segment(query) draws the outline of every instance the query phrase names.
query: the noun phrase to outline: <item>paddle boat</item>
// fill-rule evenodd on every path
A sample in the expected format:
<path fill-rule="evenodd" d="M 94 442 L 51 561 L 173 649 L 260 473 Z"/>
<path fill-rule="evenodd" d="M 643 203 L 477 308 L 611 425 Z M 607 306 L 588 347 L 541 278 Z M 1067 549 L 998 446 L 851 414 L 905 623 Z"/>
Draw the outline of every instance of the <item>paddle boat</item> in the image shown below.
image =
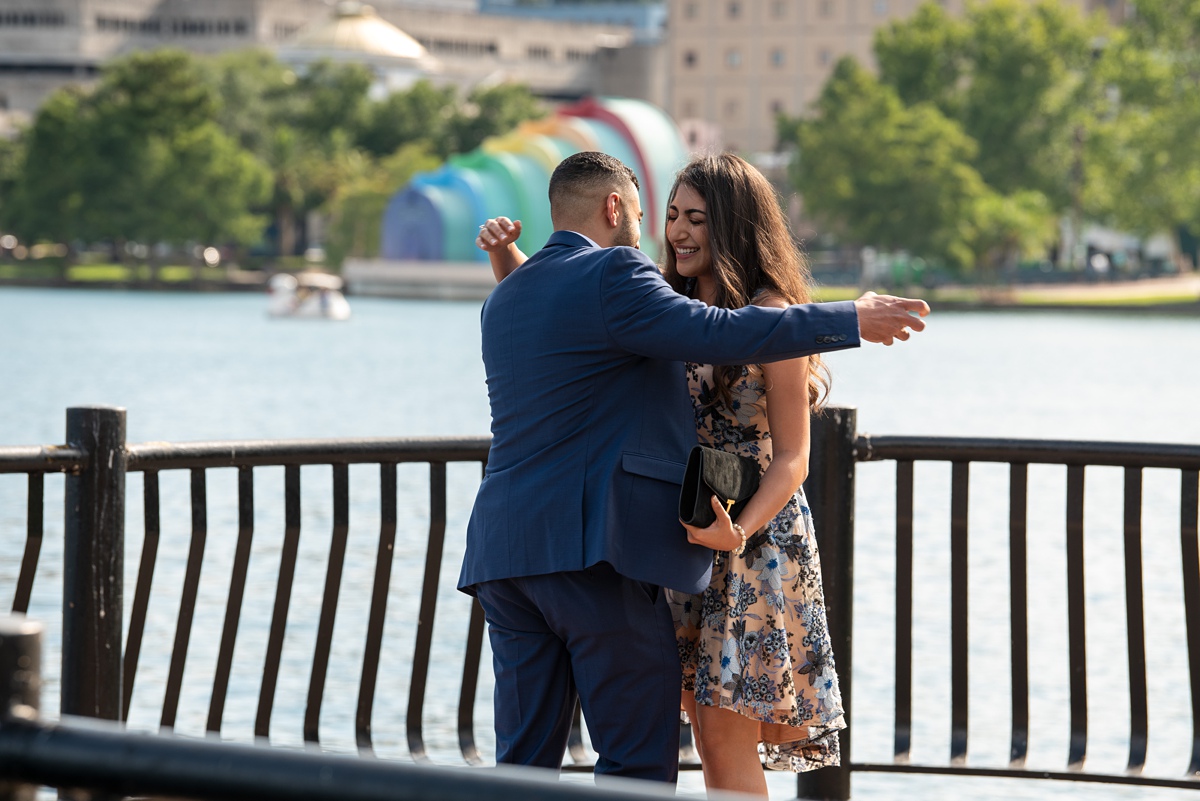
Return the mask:
<path fill-rule="evenodd" d="M 340 277 L 326 273 L 307 271 L 294 274 L 281 273 L 273 276 L 269 282 L 268 314 L 272 317 L 281 317 L 315 319 L 346 320 L 350 317 L 350 307 L 342 292 L 343 282 Z"/>

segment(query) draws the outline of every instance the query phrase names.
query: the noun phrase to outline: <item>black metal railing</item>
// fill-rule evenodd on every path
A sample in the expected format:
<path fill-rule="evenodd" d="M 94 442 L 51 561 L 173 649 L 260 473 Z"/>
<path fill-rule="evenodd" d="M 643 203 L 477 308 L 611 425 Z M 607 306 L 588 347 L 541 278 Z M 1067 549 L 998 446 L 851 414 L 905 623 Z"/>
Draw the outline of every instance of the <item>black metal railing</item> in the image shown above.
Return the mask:
<path fill-rule="evenodd" d="M 547 770 L 507 767 L 469 770 L 331 755 L 304 750 L 132 732 L 114 722 L 67 717 L 52 723 L 38 718 L 42 626 L 21 616 L 0 617 L 0 773 L 0 797 L 8 801 L 34 801 L 38 785 L 58 788 L 66 798 L 124 797 L 185 798 L 201 801 L 476 801 L 480 798 L 520 801 L 652 801 L 674 797 L 671 788 L 646 782 L 612 781 L 596 787 L 559 783 Z"/>
<path fill-rule="evenodd" d="M 841 732 L 844 765 L 799 776 L 798 795 L 809 798 L 849 799 L 851 773 L 858 771 L 1044 778 L 1200 789 L 1200 554 L 1197 547 L 1197 495 L 1200 446 L 859 436 L 854 409 L 833 408 L 814 420 L 810 476 L 805 487 L 818 529 L 827 611 L 845 707 L 852 722 L 877 713 L 852 704 L 854 548 L 856 466 L 859 461 L 891 461 L 896 463 L 896 645 L 893 761 L 851 762 L 851 728 Z M 44 475 L 65 472 L 64 595 L 61 714 L 124 720 L 129 711 L 150 601 L 161 526 L 159 471 L 186 470 L 190 475 L 191 529 L 160 722 L 168 730 L 176 721 L 208 530 L 207 470 L 237 469 L 238 530 L 205 730 L 221 731 L 254 536 L 256 467 L 284 468 L 282 545 L 254 726 L 255 736 L 268 739 L 297 562 L 301 517 L 300 466 L 325 465 L 332 469 L 332 531 L 302 726 L 304 741 L 317 743 L 349 528 L 349 464 L 379 465 L 380 526 L 354 721 L 354 741 L 364 753 L 373 750 L 372 719 L 396 533 L 397 464 L 416 462 L 429 464 L 430 517 L 405 723 L 408 752 L 417 763 L 431 761 L 422 725 L 447 519 L 446 465 L 453 462 L 486 463 L 488 440 L 431 438 L 125 445 L 123 409 L 69 409 L 66 447 L 0 448 L 0 472 L 28 475 L 28 519 L 24 554 L 12 610 L 26 612 L 43 535 Z M 1131 718 L 1128 769 L 1119 775 L 1084 771 L 1087 739 L 1083 499 L 1086 470 L 1093 465 L 1125 468 L 1125 572 Z M 968 765 L 968 508 L 970 465 L 977 461 L 1010 465 L 1011 747 L 1008 767 Z M 1180 471 L 1180 531 L 1189 680 L 1177 693 L 1190 692 L 1193 729 L 1190 763 L 1181 776 L 1143 775 L 1149 739 L 1141 552 L 1141 475 L 1149 467 Z M 1027 769 L 1030 703 L 1026 566 L 1028 467 L 1032 464 L 1065 465 L 1070 742 L 1064 771 Z M 950 752 L 947 764 L 913 764 L 913 612 L 914 464 L 950 462 Z M 472 604 L 463 660 L 457 717 L 458 747 L 466 764 L 481 765 L 474 720 L 484 624 L 478 604 Z M 142 473 L 144 539 L 132 602 L 123 599 L 125 475 Z M 577 715 L 569 749 L 573 769 L 591 769 Z M 697 767 L 686 727 L 680 740 L 683 768 Z M 129 609 L 128 639 L 121 643 L 122 618 Z"/>
<path fill-rule="evenodd" d="M 1128 443 L 879 436 L 859 436 L 854 445 L 857 461 L 895 461 L 896 552 L 894 757 L 892 763 L 852 763 L 842 771 L 859 771 L 1019 777 L 1200 789 L 1200 550 L 1197 535 L 1200 446 Z M 1011 625 L 1011 733 L 1009 766 L 994 769 L 968 765 L 968 583 L 968 505 L 971 463 L 997 463 L 1009 466 L 1009 610 Z M 1084 497 L 1086 475 L 1089 467 L 1118 467 L 1124 470 L 1123 551 L 1124 579 L 1130 710 L 1129 752 L 1125 773 L 1109 774 L 1084 771 L 1088 740 L 1088 699 L 1085 626 Z M 1190 760 L 1181 777 L 1144 776 L 1149 734 L 1142 548 L 1143 472 L 1151 467 L 1178 471 L 1180 484 L 1179 531 L 1189 685 L 1176 690 L 1190 695 L 1193 733 Z M 1070 731 L 1065 771 L 1027 770 L 1030 712 L 1027 561 L 1029 486 L 1029 465 L 1058 465 L 1066 468 L 1066 574 Z M 951 726 L 948 765 L 912 765 L 913 680 L 914 463 L 950 462 L 950 672 Z M 849 569 L 845 561 L 832 569 L 826 558 L 825 574 L 842 575 Z"/>

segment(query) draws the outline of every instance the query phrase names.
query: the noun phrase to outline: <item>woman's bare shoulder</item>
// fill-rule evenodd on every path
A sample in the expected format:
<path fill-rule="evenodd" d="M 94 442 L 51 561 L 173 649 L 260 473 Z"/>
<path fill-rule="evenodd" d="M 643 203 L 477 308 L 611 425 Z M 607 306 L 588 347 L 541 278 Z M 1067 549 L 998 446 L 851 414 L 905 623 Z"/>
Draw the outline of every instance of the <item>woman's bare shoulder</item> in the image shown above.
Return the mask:
<path fill-rule="evenodd" d="M 771 290 L 765 289 L 759 291 L 752 300 L 753 305 L 764 307 L 779 308 L 785 308 L 791 305 L 783 297 Z"/>

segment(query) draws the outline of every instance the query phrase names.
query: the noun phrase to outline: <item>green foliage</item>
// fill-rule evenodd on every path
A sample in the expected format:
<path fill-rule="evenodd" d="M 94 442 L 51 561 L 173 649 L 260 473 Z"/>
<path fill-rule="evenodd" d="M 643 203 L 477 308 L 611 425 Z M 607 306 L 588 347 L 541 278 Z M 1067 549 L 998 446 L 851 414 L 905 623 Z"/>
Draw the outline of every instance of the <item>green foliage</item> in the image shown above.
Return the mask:
<path fill-rule="evenodd" d="M 832 223 L 852 240 L 958 264 L 972 263 L 973 210 L 989 190 L 969 162 L 975 155 L 976 145 L 957 125 L 928 102 L 906 108 L 892 88 L 883 85 L 850 58 L 839 61 L 817 104 L 818 116 L 796 127 L 799 152 L 791 175 L 810 212 Z"/>
<path fill-rule="evenodd" d="M 23 142 L 18 139 L 10 139 L 0 136 L 0 231 L 5 228 L 6 208 L 11 206 L 11 199 L 17 173 L 23 160 Z"/>
<path fill-rule="evenodd" d="M 214 120 L 218 101 L 189 56 L 176 50 L 141 53 L 111 63 L 94 92 L 69 89 L 55 93 L 44 105 L 24 139 L 25 156 L 14 180 L 14 204 L 8 219 L 13 231 L 25 240 L 92 241 L 133 239 L 145 242 L 248 241 L 261 221 L 247 211 L 266 187 L 262 168 L 219 129 Z"/>
<path fill-rule="evenodd" d="M 177 50 L 139 52 L 107 64 L 94 90 L 65 89 L 52 95 L 17 142 L 0 141 L 0 224 L 26 241 L 181 243 L 250 244 L 261 240 L 267 222 L 275 223 L 277 250 L 282 258 L 298 251 L 303 220 L 313 210 L 334 215 L 333 254 L 369 252 L 376 246 L 378 218 L 388 197 L 418 170 L 435 169 L 438 156 L 476 147 L 488 136 L 506 132 L 522 120 L 541 115 L 543 109 L 526 88 L 504 85 L 478 89 L 462 100 L 453 88 L 442 89 L 425 82 L 375 103 L 368 98 L 373 76 L 361 65 L 318 62 L 297 74 L 266 51 L 247 50 L 201 59 Z"/>
<path fill-rule="evenodd" d="M 525 86 L 513 84 L 499 84 L 493 86 L 477 88 L 470 93 L 465 104 L 458 104 L 448 122 L 446 142 L 436 150 L 443 158 L 455 152 L 463 153 L 475 149 L 488 137 L 504 133 L 514 128 L 522 121 L 539 118 L 545 115 L 545 110 Z"/>
<path fill-rule="evenodd" d="M 340 188 L 326 206 L 330 219 L 325 249 L 327 263 L 339 267 L 346 257 L 370 258 L 378 255 L 381 233 L 382 215 L 392 195 L 418 172 L 436 169 L 440 159 L 428 152 L 423 144 L 408 144 L 381 160 L 375 168 L 363 171 L 353 180 Z"/>
<path fill-rule="evenodd" d="M 430 146 L 444 142 L 450 117 L 453 112 L 457 94 L 453 87 L 437 87 L 424 79 L 414 84 L 409 90 L 393 93 L 383 100 L 371 106 L 358 135 L 358 144 L 374 156 L 384 156 L 406 146 L 425 142 Z"/>
<path fill-rule="evenodd" d="M 1052 242 L 1058 216 L 1088 217 L 1143 234 L 1200 222 L 1200 146 L 1194 132 L 1200 127 L 1200 13 L 1188 0 L 1144 0 L 1127 26 L 1115 29 L 1099 17 L 1083 19 L 1070 7 L 1046 1 L 994 0 L 969 6 L 960 20 L 929 2 L 911 17 L 880 29 L 875 41 L 878 81 L 852 65 L 839 64 L 810 117 L 778 120 L 779 140 L 799 147 L 793 178 L 810 208 L 855 241 L 943 260 L 960 267 L 995 270 Z"/>
<path fill-rule="evenodd" d="M 1114 57 L 1105 77 L 1114 102 L 1087 142 L 1089 157 L 1087 207 L 1093 215 L 1141 233 L 1200 226 L 1200 143 L 1195 132 L 1200 131 L 1200 40 L 1200 6 L 1179 0 L 1139 0 L 1136 15 L 1130 19 L 1110 49 Z"/>
<path fill-rule="evenodd" d="M 357 139 L 359 145 L 376 156 L 389 154 L 406 145 L 422 144 L 442 158 L 476 149 L 487 137 L 507 133 L 523 121 L 543 117 L 546 111 L 526 87 L 512 83 L 474 89 L 463 102 L 453 87 L 436 87 L 428 81 L 419 81 L 407 91 L 395 93 L 368 109 Z"/>
<path fill-rule="evenodd" d="M 1028 188 L 1044 193 L 1059 210 L 1072 202 L 1074 142 L 1079 128 L 1096 119 L 1103 97 L 1096 60 L 1104 55 L 1099 46 L 1108 28 L 1098 20 L 1083 20 L 1071 7 L 1045 0 L 1032 4 L 1017 0 L 994 0 L 969 6 L 964 19 L 954 20 L 938 6 L 926 4 L 910 19 L 894 23 L 878 33 L 874 44 L 882 81 L 894 88 L 905 104 L 932 102 L 979 144 L 973 164 L 988 185 L 1005 194 Z"/>
<path fill-rule="evenodd" d="M 1006 196 L 989 191 L 978 199 L 974 209 L 974 230 L 970 242 L 975 267 L 994 274 L 1003 268 L 1015 266 L 1020 258 L 1043 252 L 1056 235 L 1055 215 L 1048 199 L 1040 193 L 1032 190 L 1021 190 Z"/>

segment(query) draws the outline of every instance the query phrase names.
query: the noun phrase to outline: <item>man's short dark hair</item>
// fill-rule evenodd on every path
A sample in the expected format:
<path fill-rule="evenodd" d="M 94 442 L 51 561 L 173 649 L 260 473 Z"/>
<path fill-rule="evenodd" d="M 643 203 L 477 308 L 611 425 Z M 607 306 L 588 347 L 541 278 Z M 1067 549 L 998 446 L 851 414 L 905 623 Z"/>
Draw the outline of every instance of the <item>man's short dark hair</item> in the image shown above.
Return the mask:
<path fill-rule="evenodd" d="M 549 186 L 549 197 L 552 209 L 568 200 L 570 195 L 591 189 L 607 189 L 618 186 L 626 180 L 631 182 L 636 189 L 640 189 L 640 184 L 633 170 L 619 160 L 605 153 L 594 151 L 585 151 L 569 156 L 558 165 L 551 176 Z"/>

